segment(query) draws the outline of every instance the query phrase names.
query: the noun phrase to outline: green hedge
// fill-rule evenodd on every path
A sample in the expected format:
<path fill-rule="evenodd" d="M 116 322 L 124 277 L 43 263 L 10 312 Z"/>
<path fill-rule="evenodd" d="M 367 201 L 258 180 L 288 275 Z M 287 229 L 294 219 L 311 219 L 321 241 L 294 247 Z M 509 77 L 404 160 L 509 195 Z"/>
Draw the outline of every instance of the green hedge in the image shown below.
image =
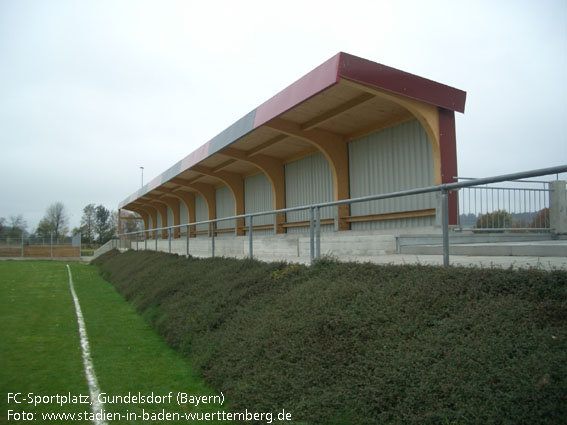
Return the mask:
<path fill-rule="evenodd" d="M 222 390 L 236 408 L 270 412 L 282 408 L 293 413 L 294 423 L 323 424 L 550 424 L 567 423 L 567 271 L 481 269 L 411 265 L 398 266 L 340 263 L 325 259 L 311 267 L 233 259 L 197 259 L 152 252 L 110 252 L 96 261 L 105 277 L 150 321 L 170 345 L 186 353 L 198 370 L 217 390 Z"/>

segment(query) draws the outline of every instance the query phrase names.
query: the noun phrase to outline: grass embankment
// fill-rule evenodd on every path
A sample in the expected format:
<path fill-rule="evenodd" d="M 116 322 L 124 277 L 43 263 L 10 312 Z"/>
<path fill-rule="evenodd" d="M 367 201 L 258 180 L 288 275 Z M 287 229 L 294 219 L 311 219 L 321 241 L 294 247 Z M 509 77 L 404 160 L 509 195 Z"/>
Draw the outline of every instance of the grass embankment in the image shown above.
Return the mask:
<path fill-rule="evenodd" d="M 97 260 L 102 272 L 171 345 L 188 355 L 199 371 L 218 391 L 222 390 L 238 409 L 266 410 L 285 409 L 293 413 L 294 423 L 325 424 L 457 424 L 504 423 L 517 424 L 566 423 L 567 415 L 567 271 L 512 270 L 344 264 L 324 260 L 312 267 L 231 259 L 193 259 L 152 252 L 110 253 Z"/>
<path fill-rule="evenodd" d="M 90 405 L 71 403 L 62 406 L 56 403 L 43 403 L 35 406 L 25 403 L 18 405 L 8 399 L 8 393 L 21 393 L 20 402 L 29 392 L 39 396 L 72 395 L 89 395 L 83 364 L 76 313 L 70 291 L 66 265 L 60 262 L 33 262 L 0 261 L 0 319 L 2 323 L 0 334 L 0 423 L 15 423 L 7 418 L 7 410 L 35 413 L 35 423 L 91 423 L 91 421 L 69 420 L 42 420 L 42 413 L 75 413 L 90 412 Z M 74 284 L 86 325 L 92 359 L 101 390 L 110 397 L 140 393 L 144 396 L 183 392 L 192 395 L 214 395 L 192 371 L 186 359 L 169 347 L 108 282 L 102 280 L 96 267 L 71 263 Z M 135 421 L 132 416 L 114 423 L 150 424 L 167 422 L 141 418 L 143 408 L 147 414 L 158 413 L 165 409 L 166 413 L 215 412 L 224 408 L 218 404 L 201 405 L 196 408 L 188 404 L 179 407 L 175 401 L 171 403 L 145 404 L 131 403 L 104 404 L 105 411 L 125 416 L 134 413 L 140 416 Z M 206 423 L 224 423 L 214 421 Z"/>

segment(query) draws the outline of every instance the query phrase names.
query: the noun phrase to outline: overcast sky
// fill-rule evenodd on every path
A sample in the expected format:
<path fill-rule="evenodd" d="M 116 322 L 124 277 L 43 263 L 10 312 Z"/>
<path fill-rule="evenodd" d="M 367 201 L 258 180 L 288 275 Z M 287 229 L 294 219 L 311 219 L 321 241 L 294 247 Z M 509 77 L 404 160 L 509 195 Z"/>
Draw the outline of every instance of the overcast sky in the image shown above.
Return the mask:
<path fill-rule="evenodd" d="M 61 200 L 70 212 L 72 228 L 79 225 L 83 207 L 92 202 L 116 210 L 117 204 L 141 186 L 141 166 L 145 166 L 144 182 L 151 180 L 257 106 L 341 50 L 467 91 L 466 114 L 457 114 L 458 175 L 482 177 L 567 163 L 567 0 L 449 1 L 249 1 L 95 0 L 0 0 L 0 218 L 22 213 L 32 232 L 50 204 Z"/>

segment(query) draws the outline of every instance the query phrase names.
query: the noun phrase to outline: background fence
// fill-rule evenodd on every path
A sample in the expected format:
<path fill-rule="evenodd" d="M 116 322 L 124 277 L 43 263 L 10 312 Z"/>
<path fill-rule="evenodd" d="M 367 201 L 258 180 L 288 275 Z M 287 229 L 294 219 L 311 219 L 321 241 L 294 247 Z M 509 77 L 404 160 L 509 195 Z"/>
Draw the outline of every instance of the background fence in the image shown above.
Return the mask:
<path fill-rule="evenodd" d="M 19 237 L 11 237 L 0 239 L 0 257 L 17 258 L 77 258 L 81 256 L 81 235 L 79 234 L 73 237 L 59 237 L 57 238 L 52 235 L 48 237 L 31 237 L 23 234 Z"/>
<path fill-rule="evenodd" d="M 503 231 L 522 232 L 551 231 L 550 213 L 549 209 L 550 203 L 551 181 L 531 180 L 522 180 L 511 182 L 500 182 L 496 184 L 488 184 L 480 186 L 466 187 L 459 190 L 459 224 L 461 228 L 477 231 L 488 232 L 499 232 Z M 460 177 L 459 181 L 473 181 L 476 179 Z"/>

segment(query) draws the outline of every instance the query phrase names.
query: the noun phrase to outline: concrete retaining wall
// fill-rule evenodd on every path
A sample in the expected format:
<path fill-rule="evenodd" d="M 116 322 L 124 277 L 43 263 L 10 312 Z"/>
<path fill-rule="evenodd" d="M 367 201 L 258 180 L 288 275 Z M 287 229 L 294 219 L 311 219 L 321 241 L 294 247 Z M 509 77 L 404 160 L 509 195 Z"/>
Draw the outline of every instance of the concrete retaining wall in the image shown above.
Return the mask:
<path fill-rule="evenodd" d="M 392 254 L 396 253 L 396 236 L 390 231 L 375 230 L 360 232 L 355 231 L 326 233 L 321 233 L 321 255 L 329 255 L 339 258 L 347 256 L 371 256 Z M 255 235 L 253 239 L 253 253 L 255 258 L 269 260 L 310 261 L 310 241 L 309 234 L 285 234 L 275 235 Z M 245 236 L 229 236 L 215 237 L 215 256 L 245 258 L 249 257 L 249 238 Z M 196 257 L 210 257 L 212 253 L 211 238 L 190 238 L 189 243 L 189 254 Z M 183 237 L 179 239 L 171 239 L 171 253 L 182 255 L 187 255 L 187 239 Z M 156 240 L 148 240 L 146 245 L 143 240 L 137 243 L 132 240 L 130 248 L 136 250 L 156 250 Z M 157 251 L 170 252 L 170 242 L 167 240 L 157 240 Z M 431 228 L 399 229 L 405 232 L 415 233 L 426 232 L 433 233 L 437 229 Z"/>

